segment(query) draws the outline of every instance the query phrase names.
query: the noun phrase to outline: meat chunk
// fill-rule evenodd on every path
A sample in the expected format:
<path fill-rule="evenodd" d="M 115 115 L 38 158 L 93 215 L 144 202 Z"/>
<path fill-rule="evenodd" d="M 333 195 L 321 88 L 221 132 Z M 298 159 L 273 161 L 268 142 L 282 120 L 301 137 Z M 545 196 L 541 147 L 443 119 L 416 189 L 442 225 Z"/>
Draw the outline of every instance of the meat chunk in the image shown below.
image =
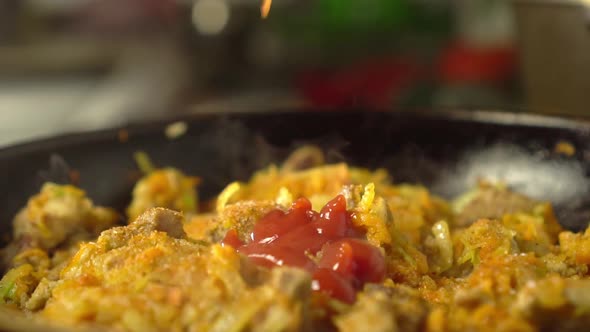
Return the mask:
<path fill-rule="evenodd" d="M 26 310 L 35 311 L 43 308 L 51 295 L 51 291 L 57 282 L 51 281 L 43 277 L 39 283 L 25 305 Z"/>
<path fill-rule="evenodd" d="M 590 280 L 565 280 L 555 276 L 551 276 L 534 282 L 530 282 L 519 291 L 513 311 L 520 316 L 525 317 L 537 326 L 542 327 L 544 331 L 576 331 L 585 330 L 590 322 Z"/>
<path fill-rule="evenodd" d="M 114 249 L 126 245 L 131 238 L 138 235 L 147 235 L 157 231 L 166 233 L 169 237 L 173 238 L 184 239 L 186 235 L 183 229 L 183 216 L 178 212 L 163 208 L 150 208 L 142 214 L 133 222 L 129 225 L 125 227 L 118 227 L 112 228 L 106 231 L 98 238 L 97 243 L 108 250 Z"/>
<path fill-rule="evenodd" d="M 113 210 L 94 206 L 91 200 L 86 197 L 84 191 L 69 185 L 64 186 L 51 183 L 46 183 L 42 188 L 40 193 L 32 197 L 25 208 L 18 213 L 13 222 L 14 230 L 14 243 L 22 249 L 29 248 L 38 248 L 50 251 L 72 238 L 96 235 L 101 231 L 115 224 L 118 219 L 117 215 Z"/>
<path fill-rule="evenodd" d="M 367 285 L 366 289 L 359 294 L 356 302 L 349 311 L 338 315 L 335 319 L 335 324 L 341 332 L 354 331 L 418 331 L 425 321 L 428 311 L 427 305 L 416 290 L 403 286 L 397 286 Z"/>
<path fill-rule="evenodd" d="M 350 312 L 335 319 L 335 323 L 340 332 L 365 331 L 388 332 L 400 331 L 396 323 L 394 312 L 389 299 L 386 294 L 378 292 L 371 294 L 359 294 L 357 301 Z"/>
<path fill-rule="evenodd" d="M 183 229 L 183 216 L 178 212 L 163 208 L 152 208 L 142 214 L 132 223 L 130 228 L 145 234 L 155 231 L 159 231 L 167 233 L 168 236 L 179 239 L 187 237 Z"/>
<path fill-rule="evenodd" d="M 481 183 L 479 187 L 472 191 L 463 195 L 455 201 L 454 208 L 457 215 L 455 219 L 457 226 L 467 226 L 480 219 L 500 219 L 503 215 L 520 212 L 530 212 L 539 203 L 523 195 L 511 191 L 504 187 L 485 183 Z"/>

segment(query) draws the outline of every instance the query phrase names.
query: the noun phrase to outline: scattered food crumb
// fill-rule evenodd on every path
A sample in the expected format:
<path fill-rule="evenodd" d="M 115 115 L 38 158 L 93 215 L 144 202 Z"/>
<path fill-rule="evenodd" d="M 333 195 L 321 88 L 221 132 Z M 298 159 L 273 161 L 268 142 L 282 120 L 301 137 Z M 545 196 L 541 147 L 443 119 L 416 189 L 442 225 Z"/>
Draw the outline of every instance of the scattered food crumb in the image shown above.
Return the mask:
<path fill-rule="evenodd" d="M 262 18 L 266 18 L 268 16 L 271 6 L 272 0 L 263 0 L 261 8 L 261 14 Z"/>
<path fill-rule="evenodd" d="M 188 126 L 185 122 L 181 121 L 170 124 L 166 127 L 165 131 L 165 135 L 170 139 L 175 139 L 185 134 L 188 128 Z"/>
<path fill-rule="evenodd" d="M 555 146 L 554 150 L 556 153 L 565 155 L 569 157 L 573 156 L 576 152 L 575 148 L 570 142 L 561 140 Z"/>
<path fill-rule="evenodd" d="M 68 172 L 68 176 L 71 184 L 75 185 L 79 185 L 80 181 L 80 172 L 76 170 L 71 170 Z"/>
<path fill-rule="evenodd" d="M 143 174 L 149 174 L 155 170 L 155 168 L 148 155 L 148 154 L 143 151 L 138 151 L 134 154 L 134 158 L 138 167 Z"/>
<path fill-rule="evenodd" d="M 123 129 L 121 129 L 120 131 L 119 129 L 117 136 L 118 136 L 118 140 L 122 143 L 123 143 L 127 142 L 129 138 L 129 134 L 127 130 Z"/>

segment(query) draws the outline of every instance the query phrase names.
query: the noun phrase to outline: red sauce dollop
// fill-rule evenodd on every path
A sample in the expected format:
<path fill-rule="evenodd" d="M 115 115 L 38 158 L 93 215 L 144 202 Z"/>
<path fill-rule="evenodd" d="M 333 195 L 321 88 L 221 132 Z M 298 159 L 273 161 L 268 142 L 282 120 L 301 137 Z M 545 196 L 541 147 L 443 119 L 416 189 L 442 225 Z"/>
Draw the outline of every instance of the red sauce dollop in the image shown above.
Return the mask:
<path fill-rule="evenodd" d="M 351 303 L 355 301 L 356 293 L 366 282 L 379 282 L 384 279 L 386 270 L 384 258 L 380 250 L 363 239 L 364 234 L 353 226 L 350 214 L 347 210 L 345 198 L 339 195 L 323 207 L 319 213 L 312 210 L 310 201 L 302 197 L 293 203 L 289 211 L 273 210 L 256 223 L 252 232 L 248 243 L 242 243 L 235 230 L 229 230 L 222 243 L 233 247 L 259 265 L 269 267 L 286 265 L 305 269 L 313 275 L 312 289 L 344 302 Z"/>

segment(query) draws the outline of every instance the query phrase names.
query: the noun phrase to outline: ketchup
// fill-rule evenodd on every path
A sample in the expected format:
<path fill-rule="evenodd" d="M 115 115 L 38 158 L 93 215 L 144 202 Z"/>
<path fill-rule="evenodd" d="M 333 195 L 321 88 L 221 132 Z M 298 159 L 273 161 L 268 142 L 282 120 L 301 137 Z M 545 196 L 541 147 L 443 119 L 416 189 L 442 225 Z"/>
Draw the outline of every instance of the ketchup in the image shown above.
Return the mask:
<path fill-rule="evenodd" d="M 384 258 L 380 250 L 363 239 L 364 233 L 353 227 L 350 214 L 346 208 L 346 201 L 342 195 L 338 195 L 324 206 L 319 213 L 312 210 L 310 201 L 305 198 L 301 198 L 294 202 L 287 212 L 278 209 L 270 212 L 257 222 L 247 242 L 243 243 L 239 238 L 235 230 L 229 230 L 221 244 L 233 246 L 239 252 L 247 256 L 258 265 L 269 267 L 286 265 L 305 269 L 312 274 L 312 289 L 344 302 L 351 303 L 355 301 L 356 293 L 366 282 L 379 282 L 384 279 L 386 270 Z"/>

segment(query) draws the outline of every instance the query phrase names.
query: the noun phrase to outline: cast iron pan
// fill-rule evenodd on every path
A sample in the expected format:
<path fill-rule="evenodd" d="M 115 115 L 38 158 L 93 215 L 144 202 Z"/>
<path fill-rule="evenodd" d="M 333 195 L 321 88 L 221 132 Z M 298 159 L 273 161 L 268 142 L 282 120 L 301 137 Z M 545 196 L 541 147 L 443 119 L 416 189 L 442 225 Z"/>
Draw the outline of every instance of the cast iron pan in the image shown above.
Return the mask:
<path fill-rule="evenodd" d="M 538 199 L 551 201 L 555 206 L 560 220 L 565 227 L 575 230 L 585 228 L 590 219 L 590 122 L 526 115 L 486 112 L 397 113 L 352 111 L 342 112 L 297 112 L 241 114 L 216 114 L 198 115 L 127 127 L 128 139 L 125 143 L 119 139 L 121 128 L 88 133 L 64 136 L 20 145 L 0 150 L 0 232 L 7 235 L 12 217 L 40 187 L 43 182 L 49 180 L 63 183 L 69 181 L 68 171 L 74 170 L 80 173 L 79 184 L 95 202 L 122 210 L 130 199 L 131 189 L 139 174 L 132 155 L 139 150 L 145 151 L 158 166 L 173 166 L 203 178 L 199 191 L 204 199 L 212 197 L 229 182 L 237 179 L 246 180 L 256 169 L 281 160 L 297 146 L 313 142 L 326 150 L 330 161 L 346 161 L 352 164 L 372 168 L 383 167 L 389 170 L 396 182 L 410 182 L 423 184 L 444 198 L 452 198 L 473 186 L 479 178 L 504 181 L 516 190 Z M 180 120 L 186 122 L 189 128 L 185 135 L 172 140 L 163 135 L 167 124 Z M 575 154 L 569 156 L 555 152 L 555 145 L 560 141 L 567 141 L 576 148 Z"/>

